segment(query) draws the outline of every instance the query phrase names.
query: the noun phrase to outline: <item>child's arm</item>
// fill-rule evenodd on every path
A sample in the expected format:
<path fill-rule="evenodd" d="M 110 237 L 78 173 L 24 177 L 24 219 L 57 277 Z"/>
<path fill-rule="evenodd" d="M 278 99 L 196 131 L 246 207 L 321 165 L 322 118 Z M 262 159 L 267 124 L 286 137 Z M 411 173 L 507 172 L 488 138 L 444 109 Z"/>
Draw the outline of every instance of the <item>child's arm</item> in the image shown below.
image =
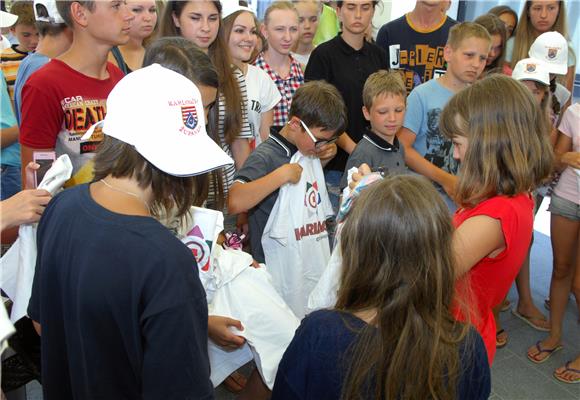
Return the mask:
<path fill-rule="evenodd" d="M 416 134 L 403 126 L 397 135 L 401 143 L 404 147 L 405 155 L 405 163 L 414 171 L 440 184 L 451 198 L 454 197 L 456 182 L 457 184 L 457 177 L 439 168 L 428 161 L 416 151 L 413 147 L 416 138 Z"/>
<path fill-rule="evenodd" d="M 302 171 L 302 167 L 298 164 L 294 163 L 289 163 L 281 166 L 270 173 L 256 180 L 245 183 L 238 181 L 234 182 L 229 192 L 228 203 L 228 211 L 232 214 L 236 214 L 247 211 L 255 206 L 270 194 L 279 188 L 284 184 L 289 183 L 297 183 L 300 179 Z"/>
<path fill-rule="evenodd" d="M 505 249 L 505 241 L 500 220 L 484 215 L 479 215 L 467 219 L 455 230 L 453 237 L 453 249 L 456 261 L 456 272 L 458 278 L 466 273 L 482 259 L 485 257 L 495 257 Z"/>

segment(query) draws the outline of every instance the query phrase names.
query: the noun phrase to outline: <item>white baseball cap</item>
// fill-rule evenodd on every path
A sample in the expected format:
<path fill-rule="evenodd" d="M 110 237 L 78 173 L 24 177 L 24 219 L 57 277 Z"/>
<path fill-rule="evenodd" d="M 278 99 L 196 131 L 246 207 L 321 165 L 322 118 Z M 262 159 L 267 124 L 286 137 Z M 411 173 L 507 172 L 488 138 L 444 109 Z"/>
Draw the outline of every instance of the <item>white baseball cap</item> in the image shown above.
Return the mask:
<path fill-rule="evenodd" d="M 521 60 L 516 64 L 512 73 L 512 78 L 513 78 L 519 81 L 522 80 L 529 80 L 539 82 L 545 85 L 550 86 L 550 72 L 547 64 L 541 60 L 534 58 L 527 58 Z"/>
<path fill-rule="evenodd" d="M 17 21 L 19 16 L 3 11 L 0 10 L 0 28 L 7 28 L 13 26 Z"/>
<path fill-rule="evenodd" d="M 101 127 L 103 133 L 134 146 L 138 153 L 158 168 L 168 174 L 176 176 L 189 176 L 201 174 L 233 163 L 233 160 L 206 134 L 204 109 L 200 92 L 193 82 L 181 75 L 158 64 L 153 64 L 126 75 L 113 89 L 107 99 L 107 113 L 104 119 L 89 128 L 82 140 L 89 139 L 97 127 Z"/>
<path fill-rule="evenodd" d="M 34 0 L 34 8 L 35 21 L 46 22 L 53 24 L 62 24 L 66 23 L 58 11 L 55 0 Z"/>
<path fill-rule="evenodd" d="M 237 0 L 221 0 L 222 7 L 222 11 L 221 15 L 222 19 L 224 19 L 236 12 L 241 11 L 247 11 L 253 14 L 254 14 L 254 11 L 250 8 L 246 6 L 243 6 L 239 5 L 239 1 Z"/>
<path fill-rule="evenodd" d="M 568 44 L 566 38 L 558 32 L 546 32 L 537 37 L 531 46 L 528 53 L 529 57 L 535 58 L 544 61 L 548 66 L 550 73 L 561 75 L 566 75 L 568 68 Z"/>

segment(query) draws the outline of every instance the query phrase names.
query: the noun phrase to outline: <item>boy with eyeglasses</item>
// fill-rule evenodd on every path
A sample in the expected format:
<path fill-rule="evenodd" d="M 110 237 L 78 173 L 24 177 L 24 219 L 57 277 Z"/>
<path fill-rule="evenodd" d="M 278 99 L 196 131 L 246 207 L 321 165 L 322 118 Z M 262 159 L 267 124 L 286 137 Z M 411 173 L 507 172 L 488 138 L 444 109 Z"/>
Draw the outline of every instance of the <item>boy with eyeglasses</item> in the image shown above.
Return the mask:
<path fill-rule="evenodd" d="M 294 96 L 287 124 L 280 128 L 273 127 L 267 140 L 258 146 L 237 173 L 234 184 L 231 188 L 228 201 L 228 209 L 233 213 L 249 211 L 249 235 L 252 255 L 259 262 L 266 262 L 261 240 L 264 229 L 278 196 L 279 188 L 286 184 L 294 184 L 300 181 L 302 170 L 301 166 L 295 163 L 290 163 L 292 156 L 299 151 L 304 155 L 318 157 L 324 166 L 335 156 L 337 134 L 343 132 L 346 122 L 346 112 L 342 98 L 334 86 L 321 81 L 314 81 L 300 87 Z"/>

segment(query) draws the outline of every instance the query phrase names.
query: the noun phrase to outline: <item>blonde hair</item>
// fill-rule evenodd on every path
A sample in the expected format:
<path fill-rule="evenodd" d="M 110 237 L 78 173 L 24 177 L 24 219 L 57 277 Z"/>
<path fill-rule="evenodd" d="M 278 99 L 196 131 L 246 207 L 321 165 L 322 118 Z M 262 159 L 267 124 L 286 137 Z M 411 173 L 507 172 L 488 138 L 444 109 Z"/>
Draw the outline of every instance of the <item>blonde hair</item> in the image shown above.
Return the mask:
<path fill-rule="evenodd" d="M 493 74 L 454 95 L 446 105 L 440 117 L 440 131 L 451 140 L 458 135 L 469 139 L 466 153 L 461 163 L 455 201 L 462 207 L 468 208 L 496 195 L 513 196 L 530 191 L 539 185 L 550 175 L 553 157 L 546 133 L 550 131 L 550 124 L 546 114 L 539 111 L 539 106 L 528 89 L 523 84 L 501 74 Z M 501 93 L 501 101 L 497 100 Z"/>
<path fill-rule="evenodd" d="M 371 398 L 376 399 L 452 399 L 456 397 L 457 383 L 462 372 L 459 354 L 459 345 L 467 333 L 467 326 L 455 320 L 450 313 L 455 291 L 455 262 L 452 246 L 453 229 L 448 209 L 432 184 L 423 177 L 400 175 L 387 178 L 363 191 L 347 217 L 341 233 L 340 248 L 342 256 L 342 270 L 336 309 L 349 313 L 367 310 L 376 310 L 376 318 L 357 332 L 358 339 L 346 354 L 350 357 L 345 359 L 346 373 L 341 399 Z"/>
<path fill-rule="evenodd" d="M 279 10 L 288 10 L 292 11 L 296 13 L 297 18 L 299 18 L 298 12 L 291 1 L 275 1 L 269 5 L 265 12 L 264 17 L 263 23 L 267 26 L 269 21 L 270 14 L 274 11 Z"/>
<path fill-rule="evenodd" d="M 463 22 L 453 26 L 449 31 L 447 43 L 451 48 L 456 49 L 460 47 L 463 41 L 469 38 L 475 37 L 481 39 L 486 40 L 491 43 L 491 36 L 484 27 L 476 23 L 472 22 Z"/>
<path fill-rule="evenodd" d="M 389 94 L 401 96 L 406 100 L 406 88 L 400 73 L 395 71 L 380 70 L 375 72 L 368 77 L 364 85 L 362 95 L 363 99 L 363 103 L 366 109 L 369 110 L 377 96 Z"/>
<path fill-rule="evenodd" d="M 529 11 L 533 2 L 528 0 L 523 8 L 517 27 L 514 33 L 514 37 L 513 50 L 510 63 L 511 68 L 514 68 L 517 62 L 528 57 L 529 50 L 532 44 L 538 36 L 529 19 Z M 558 16 L 554 24 L 549 30 L 558 32 L 568 39 L 568 33 L 565 3 L 563 0 L 558 1 L 559 7 Z"/>

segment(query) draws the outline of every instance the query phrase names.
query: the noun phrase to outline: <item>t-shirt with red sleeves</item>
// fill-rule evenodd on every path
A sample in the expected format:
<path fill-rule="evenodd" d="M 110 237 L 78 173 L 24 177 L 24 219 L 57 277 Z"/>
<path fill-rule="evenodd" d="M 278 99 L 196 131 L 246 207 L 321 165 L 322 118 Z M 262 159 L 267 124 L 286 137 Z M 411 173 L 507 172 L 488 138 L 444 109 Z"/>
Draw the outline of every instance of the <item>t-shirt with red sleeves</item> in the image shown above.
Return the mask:
<path fill-rule="evenodd" d="M 464 221 L 472 217 L 483 215 L 499 220 L 505 241 L 505 249 L 494 258 L 485 257 L 481 260 L 463 277 L 459 280 L 456 286 L 456 294 L 458 302 L 466 303 L 472 313 L 471 321 L 482 337 L 487 350 L 490 366 L 493 361 L 496 350 L 496 325 L 492 311 L 492 308 L 501 303 L 507 294 L 527 254 L 530 245 L 533 228 L 533 201 L 530 195 L 526 193 L 512 197 L 498 196 L 488 199 L 469 209 L 459 209 L 455 214 L 453 220 L 455 227 L 459 227 Z M 466 320 L 459 310 L 455 308 L 454 315 L 461 320 Z"/>
<path fill-rule="evenodd" d="M 60 60 L 54 59 L 29 77 L 22 90 L 22 113 L 20 129 L 20 143 L 33 149 L 54 148 L 57 156 L 64 154 L 70 155 L 74 174 L 82 167 L 84 163 L 92 158 L 98 144 L 102 139 L 102 133 L 98 129 L 88 141 L 81 141 L 81 138 L 91 125 L 103 119 L 106 113 L 106 100 L 111 90 L 124 75 L 120 69 L 110 63 L 106 64 L 109 78 L 101 80 L 84 75 Z"/>

